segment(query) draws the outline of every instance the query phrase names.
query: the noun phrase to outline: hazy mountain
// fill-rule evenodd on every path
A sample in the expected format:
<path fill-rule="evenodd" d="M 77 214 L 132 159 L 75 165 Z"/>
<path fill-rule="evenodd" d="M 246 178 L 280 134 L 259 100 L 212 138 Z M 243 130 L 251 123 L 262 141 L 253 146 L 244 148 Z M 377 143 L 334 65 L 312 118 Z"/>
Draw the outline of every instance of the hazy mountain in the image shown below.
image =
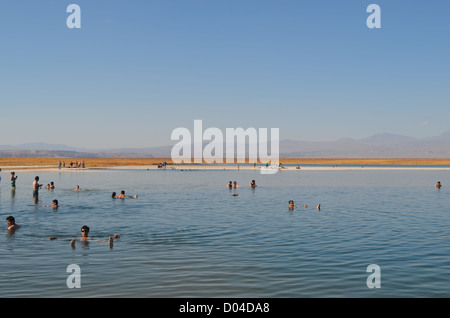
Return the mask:
<path fill-rule="evenodd" d="M 41 150 L 54 151 L 80 151 L 80 149 L 79 149 L 65 145 L 59 144 L 50 144 L 42 142 L 39 142 L 35 143 L 28 143 L 17 145 L 0 145 L 0 150 L 38 150 L 43 151 Z"/>
<path fill-rule="evenodd" d="M 358 140 L 350 138 L 341 138 L 334 141 L 326 141 L 320 142 L 285 139 L 279 142 L 280 157 L 317 158 L 321 157 L 328 158 L 439 158 L 450 157 L 450 130 L 437 136 L 419 139 L 412 137 L 388 133 L 382 133 Z M 0 156 L 59 157 L 73 158 L 90 157 L 144 157 L 167 158 L 171 157 L 172 146 L 158 147 L 132 148 L 103 149 L 93 150 L 79 149 L 64 145 L 55 145 L 44 143 L 30 143 L 19 145 L 0 145 Z M 205 141 L 204 146 L 210 143 Z"/>
<path fill-rule="evenodd" d="M 395 134 L 387 133 L 380 133 L 382 134 L 377 134 L 367 138 L 360 139 L 359 142 L 362 143 L 380 145 L 405 144 L 419 141 L 419 139 L 412 137 L 404 136 Z"/>

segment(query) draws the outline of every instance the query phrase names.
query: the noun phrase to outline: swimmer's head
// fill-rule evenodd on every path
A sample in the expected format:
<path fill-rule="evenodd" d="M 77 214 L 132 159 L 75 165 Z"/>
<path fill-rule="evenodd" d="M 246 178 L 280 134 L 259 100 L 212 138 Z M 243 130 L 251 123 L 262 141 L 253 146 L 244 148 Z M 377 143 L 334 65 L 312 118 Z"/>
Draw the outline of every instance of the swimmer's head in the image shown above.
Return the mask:
<path fill-rule="evenodd" d="M 87 235 L 89 232 L 89 227 L 85 225 L 81 227 L 81 232 L 85 234 L 83 235 Z"/>
<path fill-rule="evenodd" d="M 10 224 L 15 224 L 15 218 L 12 216 L 8 216 L 6 219 L 7 223 Z"/>

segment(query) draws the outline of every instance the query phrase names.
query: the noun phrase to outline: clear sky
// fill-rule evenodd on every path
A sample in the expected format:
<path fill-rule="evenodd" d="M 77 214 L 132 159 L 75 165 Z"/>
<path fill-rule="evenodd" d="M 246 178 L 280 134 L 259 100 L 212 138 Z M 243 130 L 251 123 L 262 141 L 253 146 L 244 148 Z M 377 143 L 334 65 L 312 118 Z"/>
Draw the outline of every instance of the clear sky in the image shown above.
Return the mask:
<path fill-rule="evenodd" d="M 175 143 L 170 140 L 171 131 L 180 126 L 193 130 L 194 119 L 202 119 L 204 128 L 280 128 L 280 139 L 311 140 L 332 140 L 343 137 L 362 138 L 384 132 L 420 137 L 434 136 L 450 129 L 450 1 L 361 0 L 119 0 L 13 0 L 0 3 L 0 145 L 34 142 L 59 143 L 77 147 L 96 148 L 161 146 Z M 73 2 L 81 7 L 81 29 L 68 29 L 66 7 Z M 366 7 L 373 2 L 381 7 L 381 29 L 368 29 Z"/>

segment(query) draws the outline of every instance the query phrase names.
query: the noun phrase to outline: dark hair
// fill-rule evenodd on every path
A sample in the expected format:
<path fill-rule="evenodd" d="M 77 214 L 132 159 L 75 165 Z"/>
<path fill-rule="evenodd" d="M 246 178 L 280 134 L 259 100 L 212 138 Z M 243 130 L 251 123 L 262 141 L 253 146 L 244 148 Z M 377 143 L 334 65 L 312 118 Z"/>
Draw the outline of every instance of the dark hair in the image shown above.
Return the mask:
<path fill-rule="evenodd" d="M 84 225 L 80 228 L 83 230 L 84 228 L 85 232 L 89 232 L 89 227 L 86 225 Z"/>
<path fill-rule="evenodd" d="M 116 192 L 112 192 L 112 198 L 115 198 L 116 196 Z"/>
<path fill-rule="evenodd" d="M 125 194 L 125 191 L 123 190 L 122 189 L 121 194 Z"/>
<path fill-rule="evenodd" d="M 6 219 L 6 220 L 12 222 L 10 223 L 15 223 L 15 218 L 12 216 L 8 216 Z"/>
<path fill-rule="evenodd" d="M 58 204 L 58 200 L 54 199 L 56 200 L 53 200 L 53 204 L 54 202 L 57 206 Z"/>
<path fill-rule="evenodd" d="M 289 204 L 291 203 L 295 203 L 294 202 L 293 200 L 289 200 Z"/>
<path fill-rule="evenodd" d="M 35 180 L 39 180 L 39 176 L 37 176 L 36 175 Z"/>

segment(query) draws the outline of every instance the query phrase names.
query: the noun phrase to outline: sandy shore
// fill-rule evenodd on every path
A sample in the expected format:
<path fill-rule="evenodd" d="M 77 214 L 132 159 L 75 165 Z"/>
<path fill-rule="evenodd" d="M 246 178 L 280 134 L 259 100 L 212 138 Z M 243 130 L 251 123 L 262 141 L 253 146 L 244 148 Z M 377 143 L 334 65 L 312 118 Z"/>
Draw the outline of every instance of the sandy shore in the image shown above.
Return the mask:
<path fill-rule="evenodd" d="M 84 172 L 93 171 L 125 169 L 138 169 L 159 170 L 158 165 L 167 161 L 167 170 L 259 170 L 264 167 L 264 163 L 259 163 L 255 167 L 251 164 L 174 164 L 170 158 L 78 158 L 74 159 L 62 158 L 22 158 L 0 157 L 0 168 L 2 172 L 15 171 L 41 171 Z M 279 160 L 283 165 L 282 171 L 328 170 L 431 170 L 450 170 L 450 159 L 434 159 L 400 158 L 395 159 L 375 158 L 368 159 L 346 158 L 287 158 Z M 86 168 L 69 168 L 71 162 L 76 163 L 82 163 L 84 160 Z M 65 163 L 65 167 L 58 169 L 58 165 L 59 161 Z M 298 165 L 301 169 L 296 169 Z"/>
<path fill-rule="evenodd" d="M 97 167 L 75 168 L 60 168 L 53 166 L 13 166 L 2 168 L 2 173 L 8 173 L 12 171 L 19 172 L 60 172 L 69 173 L 92 172 L 103 172 L 120 171 L 125 169 L 130 170 L 148 170 L 161 171 L 165 170 L 186 171 L 213 170 L 248 171 L 256 171 L 269 174 L 281 171 L 294 171 L 298 172 L 305 171 L 353 171 L 357 170 L 361 171 L 376 170 L 437 170 L 441 171 L 450 170 L 449 166 L 445 167 L 441 166 L 388 166 L 358 166 L 348 165 L 326 166 L 310 165 L 297 167 L 295 166 L 284 166 L 280 169 L 268 170 L 262 165 L 258 165 L 255 167 L 248 165 L 241 165 L 231 164 L 229 165 L 169 165 L 165 168 L 160 168 L 156 165 L 133 165 L 113 166 Z"/>
<path fill-rule="evenodd" d="M 67 168 L 71 162 L 85 162 L 87 167 L 126 166 L 130 165 L 132 166 L 155 165 L 165 162 L 168 164 L 174 164 L 170 158 L 45 158 L 23 157 L 0 157 L 0 168 L 12 166 L 57 166 L 59 161 L 65 162 Z M 296 165 L 307 165 L 311 164 L 316 165 L 450 165 L 450 158 L 360 158 L 282 158 L 278 161 L 283 164 Z M 262 165 L 266 162 L 260 162 L 259 165 Z M 213 166 L 217 164 L 210 164 Z"/>

